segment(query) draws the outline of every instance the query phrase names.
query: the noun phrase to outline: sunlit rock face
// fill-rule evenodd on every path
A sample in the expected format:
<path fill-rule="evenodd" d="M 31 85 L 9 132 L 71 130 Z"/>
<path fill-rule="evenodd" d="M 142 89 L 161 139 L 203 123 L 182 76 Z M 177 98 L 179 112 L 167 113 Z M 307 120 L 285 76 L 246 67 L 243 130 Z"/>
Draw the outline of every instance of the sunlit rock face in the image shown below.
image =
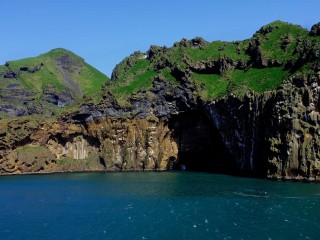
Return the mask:
<path fill-rule="evenodd" d="M 75 137 L 69 141 L 63 144 L 63 143 L 56 142 L 55 140 L 51 139 L 49 140 L 47 145 L 51 152 L 55 154 L 57 158 L 58 159 L 62 159 L 60 158 L 67 157 L 73 159 L 83 159 L 87 158 L 91 150 L 91 147 L 87 141 L 83 136 L 84 135 L 80 135 L 76 137 Z"/>
<path fill-rule="evenodd" d="M 320 143 L 319 86 L 320 80 L 317 75 L 304 78 L 290 78 L 276 90 L 260 94 L 248 92 L 245 96 L 241 97 L 231 95 L 227 98 L 211 102 L 201 101 L 189 108 L 183 107 L 183 111 L 177 111 L 165 117 L 152 116 L 144 118 L 131 118 L 99 117 L 94 120 L 72 121 L 58 121 L 51 124 L 43 124 L 39 121 L 33 120 L 16 120 L 2 126 L 1 139 L 2 144 L 0 166 L 0 173 L 48 172 L 55 171 L 85 171 L 89 170 L 130 171 L 157 170 L 177 170 L 181 169 L 216 172 L 262 177 L 300 179 L 307 178 L 312 179 L 316 178 L 320 167 Z"/>
<path fill-rule="evenodd" d="M 25 116 L 0 122 L 0 173 L 50 172 L 55 171 L 120 171 L 177 170 L 206 171 L 257 177 L 266 177 L 280 179 L 315 180 L 320 172 L 320 97 L 320 51 L 319 24 L 314 25 L 310 32 L 296 26 L 277 21 L 262 28 L 254 34 L 252 38 L 244 41 L 209 43 L 200 38 L 175 43 L 172 48 L 152 46 L 146 54 L 136 52 L 118 64 L 113 72 L 111 81 L 104 85 L 98 101 L 88 98 L 82 104 L 61 113 L 53 120 L 50 110 L 39 106 L 35 109 L 27 104 L 12 107 L 2 103 L 0 110 L 10 116 Z M 54 89 L 45 89 L 42 93 L 47 103 L 67 105 L 73 101 L 68 94 L 56 93 Z M 6 91 L 1 94 L 2 99 L 12 103 L 10 93 L 17 97 L 24 96 L 26 104 L 36 97 L 26 91 Z M 3 79 L 17 79 L 14 72 L 2 71 Z M 30 71 L 28 67 L 20 71 Z"/>
<path fill-rule="evenodd" d="M 176 161 L 178 153 L 178 147 L 172 136 L 172 132 L 168 127 L 166 123 L 157 119 L 108 119 L 104 118 L 97 121 L 86 122 L 85 124 L 61 123 L 57 123 L 43 126 L 31 135 L 31 143 L 15 149 L 5 158 L 1 159 L 4 164 L 1 171 L 13 173 L 28 172 L 30 169 L 25 167 L 28 160 L 17 154 L 22 151 L 33 152 L 35 159 L 38 153 L 43 155 L 41 151 L 37 151 L 33 146 L 39 146 L 50 154 L 50 167 L 45 164 L 33 171 L 54 171 L 67 170 L 65 171 L 98 170 L 124 171 L 133 170 L 165 170 Z M 23 162 L 15 166 L 15 159 Z M 5 165 L 11 167 L 9 171 Z"/>
<path fill-rule="evenodd" d="M 92 138 L 96 140 L 100 160 L 104 164 L 106 169 L 113 170 L 166 170 L 170 160 L 177 158 L 178 149 L 177 145 L 173 139 L 171 132 L 166 123 L 157 119 L 119 119 L 106 119 L 88 124 L 88 133 Z"/>

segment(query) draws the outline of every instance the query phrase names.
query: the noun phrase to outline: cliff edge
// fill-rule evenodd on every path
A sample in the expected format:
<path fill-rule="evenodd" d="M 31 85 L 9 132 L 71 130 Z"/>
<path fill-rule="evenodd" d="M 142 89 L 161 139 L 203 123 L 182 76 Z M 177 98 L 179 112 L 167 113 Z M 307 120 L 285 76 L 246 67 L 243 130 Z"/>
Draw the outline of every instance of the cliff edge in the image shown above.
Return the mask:
<path fill-rule="evenodd" d="M 125 59 L 116 66 L 111 77 L 104 85 L 100 97 L 95 99 L 88 97 L 71 108 L 58 112 L 55 119 L 44 119 L 41 111 L 29 112 L 18 118 L 4 118 L 1 122 L 0 145 L 0 173 L 103 170 L 119 171 L 138 170 L 158 170 L 181 169 L 205 171 L 282 179 L 303 179 L 316 180 L 320 169 L 319 87 L 320 79 L 320 24 L 315 24 L 310 31 L 295 25 L 279 21 L 275 21 L 261 28 L 249 39 L 243 41 L 227 42 L 215 41 L 210 43 L 199 37 L 189 40 L 183 39 L 170 47 L 151 46 L 146 53 L 136 52 Z M 62 61 L 56 66 L 64 80 L 66 89 L 72 89 L 72 96 L 81 96 L 83 89 L 76 87 L 62 69 L 70 69 L 64 65 L 70 61 Z M 3 78 L 15 78 L 10 71 L 2 71 Z M 57 98 L 66 99 L 62 89 Z M 9 111 L 0 109 L 4 114 Z"/>

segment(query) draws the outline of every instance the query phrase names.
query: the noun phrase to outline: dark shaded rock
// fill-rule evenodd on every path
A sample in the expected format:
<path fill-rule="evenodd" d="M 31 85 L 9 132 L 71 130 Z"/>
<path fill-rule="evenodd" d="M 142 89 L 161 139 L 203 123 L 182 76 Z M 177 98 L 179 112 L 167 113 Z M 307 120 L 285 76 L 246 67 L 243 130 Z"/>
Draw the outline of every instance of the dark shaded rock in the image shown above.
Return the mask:
<path fill-rule="evenodd" d="M 74 97 L 73 97 L 71 92 L 66 90 L 63 90 L 59 92 L 56 89 L 53 85 L 48 85 L 43 91 L 43 100 L 49 103 L 56 105 L 60 107 L 64 107 L 69 105 L 75 101 Z"/>
<path fill-rule="evenodd" d="M 6 78 L 9 79 L 15 79 L 19 77 L 20 72 L 18 71 L 12 70 L 10 67 L 10 66 L 9 62 L 6 62 L 4 66 L 8 69 L 2 71 L 1 73 L 0 71 L 0 77 Z"/>
<path fill-rule="evenodd" d="M 182 111 L 186 111 L 192 109 L 196 106 L 196 98 L 194 94 L 195 88 L 194 84 L 188 80 L 188 74 L 181 79 L 181 86 L 174 86 L 170 83 L 164 80 L 157 78 L 154 80 L 153 87 L 148 91 L 142 90 L 131 96 L 128 100 L 129 106 L 125 107 L 121 107 L 116 101 L 113 95 L 106 89 L 102 101 L 97 105 L 88 102 L 84 104 L 75 112 L 64 116 L 65 121 L 70 121 L 71 118 L 78 123 L 98 119 L 102 117 L 131 118 L 140 118 L 140 119 L 149 117 L 153 115 L 160 118 L 165 117 L 169 117 Z"/>
<path fill-rule="evenodd" d="M 11 89 L 20 87 L 20 84 L 8 84 L 7 87 L 7 89 Z"/>
<path fill-rule="evenodd" d="M 178 159 L 172 163 L 172 169 L 180 170 L 180 166 L 184 166 L 184 170 L 197 171 L 207 171 L 219 173 L 235 173 L 236 168 L 236 164 L 223 142 L 219 132 L 212 123 L 212 122 L 202 107 L 194 110 L 181 113 L 170 118 L 169 127 L 173 132 L 172 136 L 179 145 L 179 152 Z"/>
<path fill-rule="evenodd" d="M 253 40 L 249 43 L 249 47 L 247 48 L 246 53 L 250 55 L 251 60 L 250 61 L 253 66 L 259 68 L 267 67 L 269 66 L 269 62 L 268 60 L 263 54 L 259 46 L 260 46 L 260 41 L 258 37 L 257 39 Z"/>
<path fill-rule="evenodd" d="M 196 37 L 196 38 L 189 40 L 188 40 L 185 38 L 182 39 L 179 43 L 175 43 L 174 45 L 175 47 L 179 47 L 196 48 L 200 48 L 205 46 L 209 44 L 210 43 L 204 40 L 204 39 L 200 37 Z"/>
<path fill-rule="evenodd" d="M 2 72 L 2 76 L 5 78 L 11 79 L 15 79 L 19 77 L 19 72 L 13 71 L 7 71 L 3 73 Z"/>
<path fill-rule="evenodd" d="M 14 117 L 23 116 L 28 114 L 28 112 L 25 108 L 9 104 L 4 104 L 6 105 L 0 105 L 0 112 L 4 113 L 5 114 L 10 117 Z"/>
<path fill-rule="evenodd" d="M 180 42 L 174 44 L 174 47 L 185 47 L 189 46 L 189 42 L 186 38 L 182 38 Z"/>
<path fill-rule="evenodd" d="M 320 23 L 316 23 L 318 24 L 314 24 L 311 29 L 309 33 L 310 36 L 320 36 Z"/>
<path fill-rule="evenodd" d="M 14 117 L 28 115 L 36 113 L 42 115 L 43 111 L 41 106 L 36 104 L 35 99 L 35 94 L 32 92 L 26 89 L 14 88 L 6 88 L 4 89 L 0 89 L 0 103 L 1 105 L 0 109 L 0 113 L 2 113 L 6 115 L 7 116 Z"/>
<path fill-rule="evenodd" d="M 43 65 L 43 63 L 41 63 L 39 64 L 34 67 L 20 67 L 20 71 L 28 72 L 30 73 L 34 73 L 41 70 L 41 68 Z"/>
<path fill-rule="evenodd" d="M 221 135 L 225 145 L 235 160 L 238 169 L 242 173 L 246 175 L 266 176 L 280 178 L 289 178 L 293 177 L 310 178 L 310 169 L 318 169 L 319 165 L 316 159 L 320 158 L 320 137 L 318 133 L 319 119 L 319 112 L 315 109 L 319 102 L 319 95 L 318 86 L 320 79 L 314 75 L 304 79 L 289 78 L 278 90 L 261 94 L 257 94 L 249 93 L 242 99 L 231 96 L 227 99 L 220 100 L 211 105 L 207 106 L 214 124 L 218 129 Z M 310 166 L 306 163 L 309 161 Z"/>
<path fill-rule="evenodd" d="M 79 59 L 75 58 L 69 54 L 65 54 L 60 57 L 56 58 L 56 65 L 63 77 L 64 81 L 67 85 L 77 96 L 77 97 L 82 98 L 83 94 L 81 89 L 77 82 L 72 78 L 72 73 L 74 73 L 79 74 L 83 65 L 83 62 Z"/>
<path fill-rule="evenodd" d="M 74 57 L 69 54 L 66 53 L 59 57 L 55 59 L 57 64 L 57 65 L 61 66 L 62 69 L 69 71 L 74 71 L 79 70 L 82 66 L 83 64 L 81 60 Z"/>
<path fill-rule="evenodd" d="M 287 35 L 283 40 L 282 38 L 281 47 L 284 51 L 285 51 L 291 42 L 291 40 L 289 36 Z"/>
<path fill-rule="evenodd" d="M 157 46 L 153 45 L 152 44 L 147 52 L 148 59 L 152 59 L 155 55 L 158 55 L 164 52 L 166 48 L 164 47 Z"/>
<path fill-rule="evenodd" d="M 29 71 L 29 67 L 20 67 L 21 72 L 22 71 L 27 71 L 25 72 Z"/>
<path fill-rule="evenodd" d="M 221 56 L 217 59 L 212 61 L 202 61 L 191 64 L 190 65 L 190 69 L 194 72 L 208 74 L 221 74 L 226 71 L 233 70 L 237 68 L 239 69 L 243 69 L 248 65 L 243 61 L 235 61 L 235 62 L 230 58 L 225 56 Z"/>
<path fill-rule="evenodd" d="M 201 37 L 197 37 L 195 38 L 190 40 L 191 42 L 191 47 L 196 48 L 200 48 L 208 45 L 210 43 L 208 42 Z"/>
<path fill-rule="evenodd" d="M 261 34 L 265 35 L 271 32 L 275 29 L 278 29 L 279 27 L 275 25 L 276 26 L 267 25 L 269 26 L 265 26 L 259 29 L 256 33 L 257 34 Z"/>

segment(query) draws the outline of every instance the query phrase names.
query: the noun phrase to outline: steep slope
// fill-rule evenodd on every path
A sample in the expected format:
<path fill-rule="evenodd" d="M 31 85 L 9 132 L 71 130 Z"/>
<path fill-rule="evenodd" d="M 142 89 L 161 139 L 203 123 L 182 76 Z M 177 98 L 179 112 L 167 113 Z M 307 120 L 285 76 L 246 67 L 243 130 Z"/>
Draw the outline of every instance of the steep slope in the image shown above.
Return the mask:
<path fill-rule="evenodd" d="M 96 96 L 101 89 L 107 78 L 106 76 L 86 63 L 82 58 L 67 50 L 63 49 L 54 49 L 49 52 L 36 57 L 13 61 L 9 61 L 0 67 L 0 112 L 4 117 L 13 116 L 18 116 L 34 114 L 40 114 L 49 116 L 58 112 L 63 108 L 72 104 L 86 96 Z"/>
<path fill-rule="evenodd" d="M 319 95 L 320 87 L 320 24 L 314 25 L 310 32 L 297 25 L 276 21 L 263 27 L 249 39 L 243 41 L 229 42 L 215 41 L 211 43 L 199 38 L 177 42 L 171 48 L 152 46 L 147 53 L 136 52 L 119 63 L 114 70 L 110 81 L 106 81 L 101 101 L 97 104 L 87 101 L 76 109 L 69 110 L 60 115 L 56 123 L 20 118 L 14 121 L 3 122 L 0 134 L 0 172 L 7 173 L 88 170 L 152 170 L 183 169 L 219 172 L 249 176 L 288 179 L 302 179 L 315 180 L 320 173 L 320 100 Z"/>

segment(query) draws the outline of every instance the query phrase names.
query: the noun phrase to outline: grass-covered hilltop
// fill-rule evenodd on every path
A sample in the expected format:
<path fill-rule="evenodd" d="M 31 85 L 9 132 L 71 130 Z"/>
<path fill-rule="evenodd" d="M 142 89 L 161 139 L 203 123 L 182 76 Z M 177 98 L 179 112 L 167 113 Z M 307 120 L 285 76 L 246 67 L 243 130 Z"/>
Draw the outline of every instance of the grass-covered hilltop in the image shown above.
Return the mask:
<path fill-rule="evenodd" d="M 315 25 L 310 32 L 300 26 L 280 21 L 275 21 L 263 27 L 254 34 L 252 38 L 246 40 L 230 42 L 218 41 L 208 42 L 200 37 L 189 40 L 183 39 L 169 48 L 165 47 L 151 46 L 147 53 L 136 52 L 126 58 L 115 67 L 110 80 L 103 74 L 86 63 L 80 57 L 65 49 L 56 49 L 36 57 L 13 61 L 9 61 L 0 67 L 0 113 L 2 118 L 36 114 L 50 116 L 61 112 L 65 108 L 76 109 L 78 105 L 90 99 L 97 103 L 101 98 L 102 86 L 105 85 L 104 90 L 115 97 L 117 103 L 121 107 L 131 107 L 136 98 L 152 98 L 153 92 L 151 91 L 160 81 L 170 85 L 171 95 L 175 92 L 174 88 L 188 86 L 192 91 L 193 97 L 208 101 L 224 98 L 232 94 L 240 97 L 249 92 L 261 93 L 275 89 L 291 76 L 306 76 L 318 71 L 318 56 L 320 48 L 319 25 Z M 81 101 L 84 97 L 89 97 L 85 101 Z"/>
<path fill-rule="evenodd" d="M 136 52 L 117 65 L 112 74 L 111 92 L 121 101 L 127 100 L 130 95 L 139 91 L 151 89 L 155 79 L 161 79 L 179 86 L 182 77 L 186 77 L 198 87 L 198 94 L 202 99 L 211 100 L 225 97 L 232 93 L 241 95 L 249 91 L 261 93 L 265 91 L 276 89 L 285 79 L 292 75 L 306 75 L 318 70 L 313 68 L 319 61 L 317 54 L 320 49 L 319 26 L 315 26 L 311 32 L 299 26 L 279 21 L 275 21 L 263 27 L 248 40 L 229 42 L 218 41 L 208 42 L 199 37 L 189 40 L 184 39 L 176 43 L 172 48 L 152 46 L 147 53 Z"/>
<path fill-rule="evenodd" d="M 37 57 L 7 62 L 0 69 L 0 173 L 106 170 L 110 171 L 186 169 L 282 179 L 319 180 L 320 163 L 320 23 L 314 25 L 310 31 L 297 25 L 276 21 L 262 27 L 248 40 L 230 42 L 214 41 L 210 43 L 199 37 L 189 40 L 183 39 L 170 47 L 151 46 L 147 52 L 135 52 L 116 66 L 110 79 L 86 63 L 79 57 L 65 49 L 56 49 Z"/>
<path fill-rule="evenodd" d="M 9 61 L 0 67 L 0 112 L 2 117 L 12 117 L 35 114 L 50 116 L 58 113 L 61 109 L 81 101 L 84 96 L 90 97 L 91 96 L 95 97 L 100 96 L 103 84 L 109 79 L 103 74 L 85 62 L 82 58 L 67 50 L 59 48 L 39 56 L 15 61 Z"/>

